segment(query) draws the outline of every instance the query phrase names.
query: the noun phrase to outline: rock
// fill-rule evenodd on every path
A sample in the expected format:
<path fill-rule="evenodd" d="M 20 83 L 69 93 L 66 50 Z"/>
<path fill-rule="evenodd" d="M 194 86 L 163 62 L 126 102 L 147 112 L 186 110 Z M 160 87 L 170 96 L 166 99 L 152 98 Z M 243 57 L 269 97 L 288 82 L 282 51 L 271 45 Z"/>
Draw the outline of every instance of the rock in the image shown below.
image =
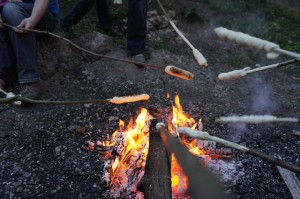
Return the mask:
<path fill-rule="evenodd" d="M 8 132 L 0 131 L 0 138 L 6 138 L 10 135 L 9 134 Z"/>

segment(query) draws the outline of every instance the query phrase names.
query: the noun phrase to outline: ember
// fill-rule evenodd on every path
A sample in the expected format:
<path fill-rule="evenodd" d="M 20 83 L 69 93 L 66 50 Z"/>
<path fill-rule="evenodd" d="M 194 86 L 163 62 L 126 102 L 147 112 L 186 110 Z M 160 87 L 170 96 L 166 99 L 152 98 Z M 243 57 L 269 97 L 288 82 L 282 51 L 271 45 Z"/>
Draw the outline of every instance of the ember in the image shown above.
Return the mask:
<path fill-rule="evenodd" d="M 153 118 L 145 108 L 141 108 L 141 110 L 135 121 L 131 118 L 129 123 L 126 127 L 124 122 L 120 120 L 119 127 L 119 131 L 116 131 L 110 139 L 100 143 L 104 148 L 108 146 L 112 147 L 109 155 L 105 154 L 107 160 L 104 167 L 104 173 L 103 180 L 110 189 L 111 193 L 114 197 L 126 196 L 128 198 L 143 198 L 143 194 L 138 191 L 137 187 L 144 175 L 144 171 L 149 147 L 149 129 L 148 122 Z M 190 152 L 204 161 L 202 162 L 207 165 L 207 162 L 213 159 L 223 158 L 227 159 L 231 158 L 232 153 L 230 149 L 216 149 L 216 142 L 192 139 L 178 134 L 175 130 L 180 127 L 188 127 L 194 129 L 202 130 L 203 126 L 201 119 L 196 123 L 195 119 L 184 112 L 178 95 L 176 95 L 172 113 L 167 114 L 169 115 L 163 117 L 168 124 L 169 133 L 170 132 L 180 139 L 182 143 L 186 145 Z M 171 167 L 171 175 L 172 197 L 175 198 L 181 198 L 186 197 L 186 193 L 188 186 L 188 180 L 172 154 Z"/>

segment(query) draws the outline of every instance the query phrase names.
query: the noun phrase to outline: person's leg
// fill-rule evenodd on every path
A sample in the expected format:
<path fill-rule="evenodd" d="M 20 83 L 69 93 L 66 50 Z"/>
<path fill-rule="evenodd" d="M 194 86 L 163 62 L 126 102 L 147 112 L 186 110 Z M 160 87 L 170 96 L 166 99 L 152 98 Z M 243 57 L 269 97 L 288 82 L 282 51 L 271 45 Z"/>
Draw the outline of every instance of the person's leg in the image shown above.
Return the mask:
<path fill-rule="evenodd" d="M 10 40 L 16 57 L 17 63 L 17 71 L 19 83 L 21 83 L 24 87 L 27 84 L 39 82 L 40 76 L 38 68 L 37 57 L 37 46 L 36 42 L 35 33 L 31 32 L 30 31 L 24 34 L 20 34 L 9 28 L 8 29 Z M 32 11 L 33 7 L 33 3 L 7 3 L 3 9 L 3 21 L 8 24 L 14 26 L 19 25 L 21 21 L 25 18 L 29 17 Z M 48 11 L 43 17 L 39 23 L 36 28 L 42 30 L 53 31 L 55 24 L 55 17 Z M 37 90 L 33 90 L 33 94 L 40 94 Z M 32 95 L 32 98 L 35 98 L 39 96 Z M 21 93 L 23 89 L 22 87 Z"/>
<path fill-rule="evenodd" d="M 0 28 L 0 72 L 0 88 L 4 88 L 7 83 L 8 83 L 11 76 L 12 71 L 15 65 L 16 65 L 15 60 L 14 54 L 12 49 L 10 41 L 9 36 L 6 30 Z"/>
<path fill-rule="evenodd" d="M 145 46 L 146 44 L 147 26 L 146 22 L 147 18 L 148 2 L 148 0 L 128 0 L 128 11 L 127 32 L 127 47 L 129 51 L 130 55 L 130 56 L 143 55 Z"/>
<path fill-rule="evenodd" d="M 111 12 L 109 7 L 107 3 L 107 0 L 96 0 L 97 13 L 98 19 L 99 20 L 98 23 L 100 29 L 104 31 L 104 33 L 109 34 L 112 30 L 112 21 Z"/>
<path fill-rule="evenodd" d="M 96 0 L 80 0 L 76 2 L 76 3 L 70 10 L 62 19 L 61 22 L 61 26 L 64 27 L 70 27 L 77 24 L 87 13 L 92 7 L 95 1 Z"/>

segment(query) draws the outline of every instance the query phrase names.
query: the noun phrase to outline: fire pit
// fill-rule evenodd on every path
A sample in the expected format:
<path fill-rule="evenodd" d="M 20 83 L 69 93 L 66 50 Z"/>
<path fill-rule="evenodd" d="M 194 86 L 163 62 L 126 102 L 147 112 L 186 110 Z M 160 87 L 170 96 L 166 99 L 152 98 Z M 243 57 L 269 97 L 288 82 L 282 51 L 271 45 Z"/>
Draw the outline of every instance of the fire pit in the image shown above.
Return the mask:
<path fill-rule="evenodd" d="M 175 129 L 184 126 L 199 130 L 203 130 L 203 125 L 201 119 L 196 120 L 191 116 L 184 112 L 178 95 L 176 95 L 174 105 L 171 112 L 167 110 L 163 113 L 157 114 L 151 114 L 146 108 L 141 108 L 139 115 L 134 120 L 132 117 L 126 127 L 121 119 L 119 123 L 119 129 L 104 141 L 96 143 L 101 153 L 106 158 L 104 169 L 103 179 L 111 195 L 116 198 L 120 197 L 131 198 L 144 198 L 143 189 L 141 186 L 145 172 L 145 167 L 152 167 L 151 169 L 160 172 L 155 178 L 171 178 L 166 180 L 164 189 L 168 192 L 168 187 L 170 187 L 170 197 L 175 198 L 187 198 L 188 179 L 178 164 L 174 155 L 168 154 L 163 144 L 156 144 L 162 142 L 160 137 L 148 139 L 154 134 L 153 129 L 150 128 L 152 120 L 155 118 L 166 122 L 168 127 L 168 131 L 187 147 L 190 153 L 197 157 L 203 165 L 218 176 L 221 181 L 225 182 L 234 175 L 237 180 L 239 175 L 236 169 L 238 165 L 232 159 L 232 150 L 228 148 L 219 147 L 216 142 L 205 140 L 192 139 L 178 134 Z M 150 166 L 149 158 L 154 158 L 152 166 Z"/>

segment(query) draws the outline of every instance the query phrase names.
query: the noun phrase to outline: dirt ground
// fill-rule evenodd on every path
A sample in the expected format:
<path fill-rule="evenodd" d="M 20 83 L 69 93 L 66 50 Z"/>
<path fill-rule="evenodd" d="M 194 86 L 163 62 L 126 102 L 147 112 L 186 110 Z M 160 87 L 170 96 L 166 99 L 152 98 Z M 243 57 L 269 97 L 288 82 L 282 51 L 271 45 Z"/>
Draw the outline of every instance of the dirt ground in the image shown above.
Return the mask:
<path fill-rule="evenodd" d="M 300 79 L 287 74 L 283 68 L 254 73 L 243 78 L 231 81 L 218 81 L 218 74 L 238 69 L 229 64 L 228 59 L 236 55 L 242 56 L 245 63 L 241 68 L 248 66 L 254 68 L 256 64 L 265 65 L 291 59 L 283 55 L 275 60 L 266 60 L 264 52 L 260 52 L 258 64 L 246 55 L 255 50 L 218 39 L 213 30 L 218 27 L 217 18 L 223 17 L 208 9 L 203 22 L 193 23 L 179 20 L 178 12 L 175 16 L 177 25 L 196 48 L 200 50 L 208 61 L 209 66 L 205 68 L 200 67 L 193 57 L 190 49 L 169 26 L 154 30 L 149 30 L 149 38 L 147 42 L 152 54 L 146 63 L 161 66 L 174 65 L 192 72 L 195 76 L 194 80 L 188 81 L 173 77 L 151 67 L 137 68 L 135 65 L 109 59 L 92 59 L 87 55 L 65 44 L 66 52 L 57 55 L 54 47 L 58 46 L 58 41 L 49 42 L 52 59 L 47 61 L 59 63 L 43 81 L 45 87 L 42 99 L 59 100 L 108 99 L 113 97 L 146 93 L 150 95 L 150 101 L 118 105 L 110 104 L 64 105 L 37 105 L 30 107 L 20 107 L 9 104 L 0 104 L 0 188 L 1 198 L 110 198 L 104 185 L 101 181 L 103 165 L 103 160 L 97 151 L 86 151 L 81 146 L 88 140 L 95 141 L 117 129 L 119 118 L 127 121 L 138 112 L 140 107 L 159 109 L 165 109 L 171 106 L 171 100 L 166 99 L 166 92 L 170 93 L 172 99 L 178 92 L 184 110 L 199 119 L 201 116 L 204 126 L 204 130 L 212 134 L 264 152 L 267 154 L 279 156 L 284 160 L 300 166 L 300 123 L 275 123 L 255 125 L 232 125 L 222 124 L 215 121 L 220 116 L 236 115 L 267 114 L 283 117 L 300 117 Z M 288 199 L 293 198 L 275 166 L 259 158 L 234 150 L 233 162 L 240 176 L 233 176 L 225 182 L 226 192 L 234 198 L 252 199 L 257 198 L 269 198 Z M 127 58 L 127 53 L 123 44 L 116 44 L 105 54 L 114 57 Z M 171 41 L 172 47 L 171 51 L 154 47 L 160 38 Z M 17 94 L 19 88 L 16 83 L 6 89 Z M 188 1 L 198 8 L 205 5 L 192 1 Z M 66 58 L 66 54 L 74 56 Z"/>

